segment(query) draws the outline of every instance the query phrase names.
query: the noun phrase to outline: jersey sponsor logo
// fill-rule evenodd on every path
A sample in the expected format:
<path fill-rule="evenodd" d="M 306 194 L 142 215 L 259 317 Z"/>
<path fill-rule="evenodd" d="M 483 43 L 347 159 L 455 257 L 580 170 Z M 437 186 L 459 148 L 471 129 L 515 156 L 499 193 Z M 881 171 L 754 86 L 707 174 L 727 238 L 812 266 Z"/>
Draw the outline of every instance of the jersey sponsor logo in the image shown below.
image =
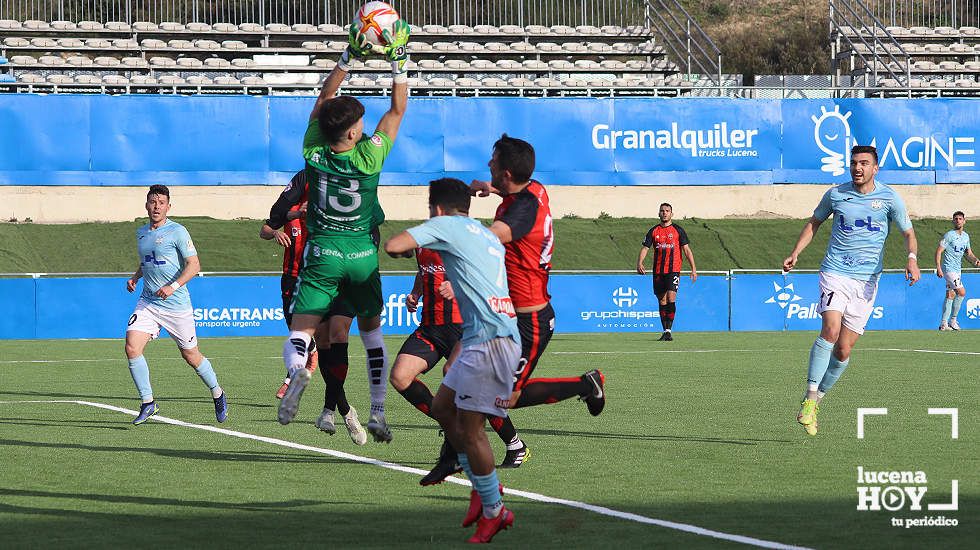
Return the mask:
<path fill-rule="evenodd" d="M 156 245 L 157 244 L 162 244 L 164 243 L 164 239 L 163 237 L 159 237 L 154 241 Z"/>
<path fill-rule="evenodd" d="M 514 308 L 513 303 L 510 297 L 491 296 L 487 300 L 492 310 L 496 313 L 508 315 L 510 317 L 516 317 L 516 312 Z"/>
<path fill-rule="evenodd" d="M 884 168 L 917 168 L 934 169 L 944 166 L 954 168 L 974 167 L 976 163 L 974 159 L 976 152 L 974 136 L 950 136 L 941 141 L 933 135 L 919 136 L 888 136 L 882 145 L 878 145 L 878 136 L 866 136 L 861 140 L 853 136 L 849 119 L 853 112 L 842 113 L 839 105 L 835 105 L 833 110 L 829 111 L 822 105 L 820 116 L 812 115 L 811 119 L 814 123 L 814 144 L 826 155 L 821 158 L 821 170 L 835 176 L 845 175 L 850 159 L 850 149 L 861 142 L 877 147 L 879 152 L 879 167 Z"/>
<path fill-rule="evenodd" d="M 370 142 L 375 146 L 378 147 L 382 147 L 383 145 L 383 141 L 380 135 L 374 135 L 370 138 Z"/>
<path fill-rule="evenodd" d="M 882 200 L 877 200 L 877 199 L 871 201 L 870 205 L 873 210 L 879 210 L 885 207 L 885 202 Z"/>
<path fill-rule="evenodd" d="M 839 221 L 838 225 L 842 231 L 851 232 L 857 229 L 865 229 L 870 232 L 880 232 L 882 229 L 882 225 L 875 223 L 869 215 L 866 218 L 853 220 L 853 225 L 849 224 L 844 216 L 835 214 L 835 218 Z"/>
<path fill-rule="evenodd" d="M 166 260 L 162 259 L 158 260 L 155 254 L 155 250 L 150 253 L 152 254 L 144 255 L 143 264 L 149 264 L 159 266 L 167 264 Z"/>
<path fill-rule="evenodd" d="M 302 232 L 300 227 L 292 227 L 291 229 L 291 233 L 292 237 L 298 237 L 300 236 Z"/>

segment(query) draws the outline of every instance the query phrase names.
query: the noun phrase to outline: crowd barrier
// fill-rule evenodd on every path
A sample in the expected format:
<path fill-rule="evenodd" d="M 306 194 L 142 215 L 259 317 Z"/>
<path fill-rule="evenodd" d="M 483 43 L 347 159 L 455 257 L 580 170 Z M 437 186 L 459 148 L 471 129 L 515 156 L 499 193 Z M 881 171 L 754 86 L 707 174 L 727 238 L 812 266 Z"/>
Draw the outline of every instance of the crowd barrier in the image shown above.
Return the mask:
<path fill-rule="evenodd" d="M 687 276 L 682 276 L 674 328 L 676 332 L 819 330 L 817 274 L 807 273 L 787 275 L 733 272 L 726 275 L 702 275 L 693 284 Z M 122 338 L 138 295 L 125 292 L 126 276 L 70 278 L 50 277 L 0 279 L 0 339 Z M 553 274 L 550 287 L 559 333 L 633 332 L 659 333 L 661 329 L 658 308 L 649 275 L 580 275 Z M 189 282 L 199 337 L 284 336 L 285 331 L 278 276 L 203 276 Z M 867 329 L 872 330 L 934 329 L 938 326 L 944 282 L 927 271 L 919 283 L 910 287 L 901 273 L 885 273 L 881 280 L 876 305 Z M 406 275 L 387 275 L 383 277 L 384 300 L 383 323 L 385 334 L 408 334 L 418 326 L 420 314 L 407 312 L 404 301 L 415 277 Z M 964 329 L 980 329 L 980 299 L 968 297 L 958 320 Z M 963 279 L 967 289 L 980 289 L 980 273 L 965 273 Z"/>
<path fill-rule="evenodd" d="M 530 141 L 537 150 L 536 178 L 555 185 L 712 185 L 839 182 L 846 180 L 851 145 L 876 144 L 881 154 L 881 182 L 905 184 L 980 183 L 976 146 L 980 130 L 980 102 L 968 99 L 932 99 L 744 100 L 717 98 L 676 99 L 650 98 L 413 98 L 380 183 L 387 185 L 419 185 L 437 177 L 484 178 L 493 142 L 504 132 Z M 171 96 L 39 95 L 13 94 L 0 100 L 0 185 L 48 185 L 143 186 L 155 183 L 174 185 L 284 185 L 301 165 L 301 142 L 313 101 L 312 97 L 238 96 Z M 364 98 L 367 129 L 372 129 L 389 104 L 387 98 Z"/>

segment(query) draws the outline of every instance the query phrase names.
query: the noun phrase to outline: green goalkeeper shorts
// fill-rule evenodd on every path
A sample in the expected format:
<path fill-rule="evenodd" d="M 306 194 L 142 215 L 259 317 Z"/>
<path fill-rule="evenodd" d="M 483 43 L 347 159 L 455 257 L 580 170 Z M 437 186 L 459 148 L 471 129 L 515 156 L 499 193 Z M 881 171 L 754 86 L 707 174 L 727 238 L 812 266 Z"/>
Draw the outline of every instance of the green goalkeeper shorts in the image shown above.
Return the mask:
<path fill-rule="evenodd" d="M 358 317 L 374 317 L 380 315 L 383 307 L 377 249 L 370 236 L 353 238 L 313 236 L 307 244 L 304 259 L 304 267 L 300 273 L 297 290 L 292 305 L 292 315 L 308 314 L 326 316 L 333 301 L 342 294 Z"/>

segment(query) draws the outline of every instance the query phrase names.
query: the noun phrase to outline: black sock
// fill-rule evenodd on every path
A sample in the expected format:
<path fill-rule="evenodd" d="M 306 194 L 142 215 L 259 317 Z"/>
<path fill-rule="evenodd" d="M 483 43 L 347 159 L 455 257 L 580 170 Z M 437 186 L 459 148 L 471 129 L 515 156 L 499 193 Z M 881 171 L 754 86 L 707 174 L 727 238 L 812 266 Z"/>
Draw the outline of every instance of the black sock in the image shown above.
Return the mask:
<path fill-rule="evenodd" d="M 664 322 L 665 330 L 670 330 L 672 326 L 675 317 L 676 309 L 676 302 L 668 302 L 663 308 L 667 315 L 661 312 L 662 322 Z"/>
<path fill-rule="evenodd" d="M 517 402 L 512 408 L 519 408 L 543 404 L 550 404 L 590 393 L 592 388 L 579 377 L 574 378 L 532 379 L 525 385 Z"/>
<path fill-rule="evenodd" d="M 659 307 L 659 315 L 663 330 L 665 331 L 669 328 L 667 318 L 667 306 L 662 304 Z"/>
<path fill-rule="evenodd" d="M 417 409 L 427 416 L 431 417 L 431 408 L 433 399 L 433 395 L 427 386 L 417 378 L 404 390 L 399 392 L 405 399 Z"/>
<path fill-rule="evenodd" d="M 503 442 L 507 445 L 514 443 L 518 438 L 516 429 L 509 416 L 507 417 L 500 417 L 490 416 L 488 419 L 491 426 Z"/>
<path fill-rule="evenodd" d="M 332 410 L 336 409 L 342 416 L 348 414 L 350 407 L 345 394 L 344 388 L 348 367 L 348 343 L 336 343 L 320 353 L 320 372 L 325 383 L 324 402 L 324 408 Z"/>

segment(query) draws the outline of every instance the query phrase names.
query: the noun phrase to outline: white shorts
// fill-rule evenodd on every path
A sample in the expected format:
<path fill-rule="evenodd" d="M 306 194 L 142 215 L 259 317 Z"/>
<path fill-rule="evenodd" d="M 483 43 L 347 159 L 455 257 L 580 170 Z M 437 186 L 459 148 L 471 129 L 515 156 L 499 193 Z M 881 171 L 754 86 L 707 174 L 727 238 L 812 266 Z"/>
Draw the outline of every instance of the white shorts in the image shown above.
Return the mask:
<path fill-rule="evenodd" d="M 878 288 L 878 276 L 873 277 L 871 281 L 863 281 L 832 273 L 819 272 L 819 280 L 820 298 L 817 309 L 817 313 L 821 314 L 827 311 L 837 311 L 842 313 L 843 319 L 843 326 L 858 334 L 863 334 L 866 325 L 872 313 Z"/>
<path fill-rule="evenodd" d="M 128 322 L 127 331 L 137 331 L 149 334 L 153 340 L 157 337 L 162 326 L 181 349 L 191 349 L 197 346 L 195 323 L 192 309 L 174 312 L 163 310 L 145 302 L 141 299 L 137 302 L 136 307 Z"/>
<path fill-rule="evenodd" d="M 515 373 L 521 358 L 521 347 L 513 338 L 496 338 L 477 345 L 463 347 L 459 356 L 453 363 L 441 384 L 455 391 L 455 404 L 460 409 L 484 413 L 488 415 L 503 417 L 507 416 L 507 407 L 514 385 Z"/>
<path fill-rule="evenodd" d="M 961 277 L 962 277 L 961 273 L 944 272 L 944 278 L 946 282 L 946 288 L 949 290 L 957 290 L 961 288 L 964 288 Z"/>

